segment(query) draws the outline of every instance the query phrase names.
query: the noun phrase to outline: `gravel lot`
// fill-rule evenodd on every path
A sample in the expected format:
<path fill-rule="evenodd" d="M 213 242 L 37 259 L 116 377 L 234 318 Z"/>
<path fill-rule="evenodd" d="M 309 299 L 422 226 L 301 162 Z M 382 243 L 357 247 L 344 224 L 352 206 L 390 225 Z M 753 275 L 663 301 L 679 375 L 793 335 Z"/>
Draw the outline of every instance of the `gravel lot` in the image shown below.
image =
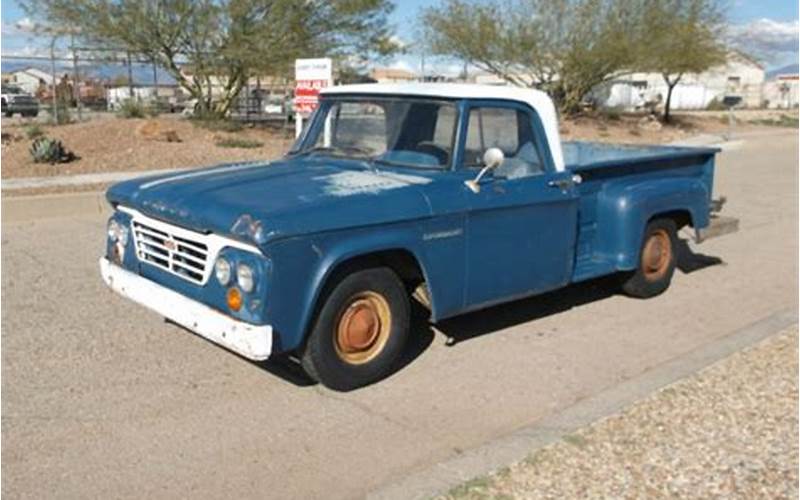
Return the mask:
<path fill-rule="evenodd" d="M 489 477 L 475 479 L 453 490 L 441 499 L 531 498 L 798 498 L 798 333 L 796 327 L 718 363 L 689 378 L 665 388 L 619 415 L 603 420 L 533 454 L 526 459 Z"/>

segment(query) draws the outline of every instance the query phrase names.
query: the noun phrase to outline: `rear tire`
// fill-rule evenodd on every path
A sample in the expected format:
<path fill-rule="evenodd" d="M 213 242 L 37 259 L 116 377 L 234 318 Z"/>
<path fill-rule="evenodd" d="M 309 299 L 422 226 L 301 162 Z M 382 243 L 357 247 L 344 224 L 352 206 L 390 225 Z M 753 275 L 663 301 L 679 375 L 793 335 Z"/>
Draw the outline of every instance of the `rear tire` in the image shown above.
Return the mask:
<path fill-rule="evenodd" d="M 639 255 L 639 263 L 637 269 L 626 277 L 622 284 L 622 289 L 627 295 L 638 298 L 648 298 L 656 296 L 666 291 L 670 284 L 676 266 L 677 256 L 677 230 L 675 222 L 670 219 L 655 219 L 648 223 L 645 229 Z"/>
<path fill-rule="evenodd" d="M 302 365 L 308 375 L 332 390 L 346 391 L 367 385 L 383 378 L 389 373 L 403 353 L 409 333 L 410 315 L 409 297 L 402 282 L 392 270 L 384 267 L 377 267 L 354 272 L 346 276 L 333 287 L 319 311 L 301 356 Z"/>

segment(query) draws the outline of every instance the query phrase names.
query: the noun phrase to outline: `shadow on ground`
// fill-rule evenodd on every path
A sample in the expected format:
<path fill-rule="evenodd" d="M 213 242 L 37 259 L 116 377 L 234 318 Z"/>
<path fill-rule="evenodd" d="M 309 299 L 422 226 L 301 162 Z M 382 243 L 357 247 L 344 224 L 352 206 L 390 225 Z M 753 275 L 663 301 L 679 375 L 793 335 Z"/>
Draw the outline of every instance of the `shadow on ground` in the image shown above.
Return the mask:
<path fill-rule="evenodd" d="M 464 341 L 517 325 L 560 313 L 585 304 L 595 302 L 616 295 L 619 291 L 620 275 L 613 275 L 567 286 L 558 290 L 503 304 L 441 321 L 435 327 L 448 338 L 446 345 L 455 346 Z M 416 301 L 412 301 L 411 335 L 405 354 L 387 378 L 409 365 L 429 347 L 433 341 L 435 334 L 430 322 L 430 312 Z M 313 386 L 317 383 L 306 375 L 296 358 L 286 355 L 277 355 L 265 362 L 253 364 L 294 385 L 301 387 Z M 687 275 L 713 265 L 723 264 L 722 259 L 694 252 L 685 239 L 680 239 L 677 248 L 677 269 Z"/>

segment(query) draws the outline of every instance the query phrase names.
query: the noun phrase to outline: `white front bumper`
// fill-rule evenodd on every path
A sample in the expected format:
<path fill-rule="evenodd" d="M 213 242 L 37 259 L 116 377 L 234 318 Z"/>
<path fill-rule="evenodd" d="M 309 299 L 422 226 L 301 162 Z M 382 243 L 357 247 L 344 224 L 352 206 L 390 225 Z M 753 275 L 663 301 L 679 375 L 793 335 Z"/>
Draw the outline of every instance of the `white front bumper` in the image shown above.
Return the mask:
<path fill-rule="evenodd" d="M 108 286 L 116 292 L 156 312 L 182 326 L 249 359 L 256 360 L 266 360 L 271 353 L 272 343 L 272 329 L 270 325 L 259 326 L 246 323 L 235 319 L 156 283 L 124 269 L 105 258 L 100 258 L 101 275 Z"/>

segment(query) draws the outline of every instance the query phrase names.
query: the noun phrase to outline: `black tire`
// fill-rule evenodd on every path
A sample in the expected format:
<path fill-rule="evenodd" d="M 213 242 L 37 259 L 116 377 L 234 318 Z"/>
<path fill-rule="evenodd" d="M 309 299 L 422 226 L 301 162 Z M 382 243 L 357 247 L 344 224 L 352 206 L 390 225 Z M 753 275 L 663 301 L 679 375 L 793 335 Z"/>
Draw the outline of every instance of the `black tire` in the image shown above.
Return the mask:
<path fill-rule="evenodd" d="M 648 298 L 656 296 L 666 291 L 670 284 L 676 266 L 677 256 L 677 230 L 675 222 L 670 219 L 656 219 L 649 222 L 645 229 L 639 253 L 639 264 L 636 270 L 626 276 L 622 284 L 622 289 L 627 295 L 638 298 Z"/>
<path fill-rule="evenodd" d="M 309 376 L 331 389 L 341 391 L 347 391 L 370 384 L 383 378 L 388 374 L 403 353 L 409 333 L 410 315 L 409 297 L 403 283 L 392 270 L 384 267 L 375 267 L 354 272 L 344 277 L 331 289 L 319 310 L 303 351 L 300 356 L 303 367 Z M 365 345 L 356 347 L 347 344 L 355 336 Z M 364 339 L 374 337 L 375 341 L 371 342 Z M 377 330 L 373 329 L 377 320 Z"/>

